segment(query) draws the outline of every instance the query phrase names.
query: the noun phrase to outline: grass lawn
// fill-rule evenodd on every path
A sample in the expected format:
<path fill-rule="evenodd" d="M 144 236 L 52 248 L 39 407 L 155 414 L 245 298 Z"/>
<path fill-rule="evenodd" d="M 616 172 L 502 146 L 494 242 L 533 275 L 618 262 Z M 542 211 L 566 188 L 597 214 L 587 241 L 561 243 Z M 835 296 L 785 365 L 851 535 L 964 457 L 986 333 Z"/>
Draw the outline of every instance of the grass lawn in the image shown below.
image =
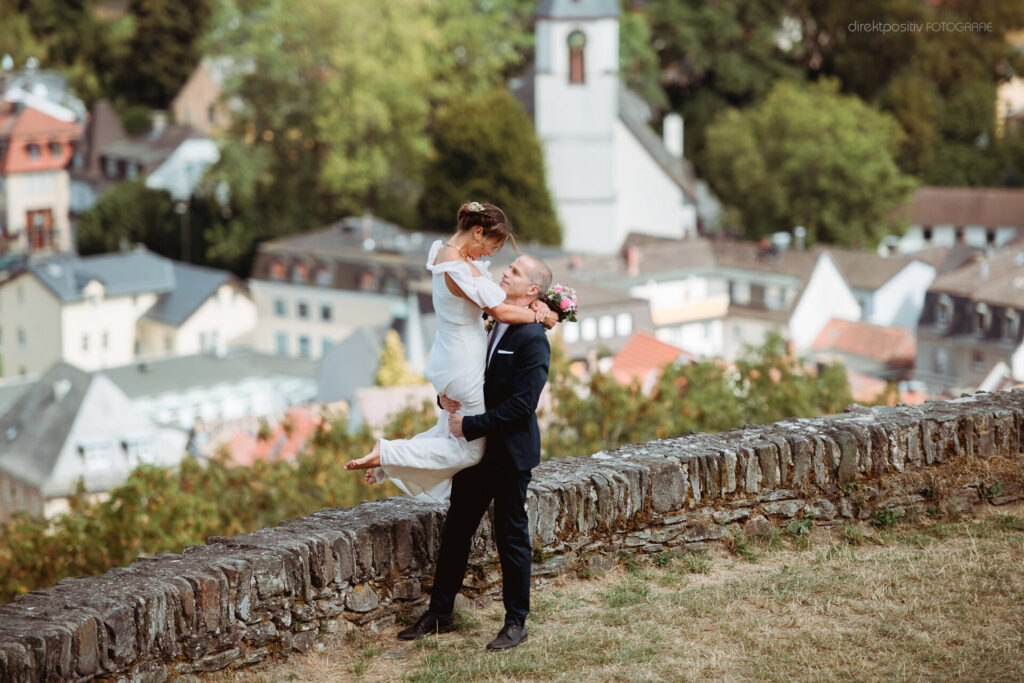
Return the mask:
<path fill-rule="evenodd" d="M 735 538 L 728 549 L 628 557 L 606 574 L 588 580 L 567 576 L 533 594 L 528 641 L 509 653 L 488 653 L 483 648 L 502 626 L 501 604 L 459 614 L 461 625 L 455 633 L 404 644 L 391 632 L 352 639 L 346 648 L 292 657 L 263 669 L 213 675 L 216 680 L 298 681 L 381 680 L 394 681 L 551 680 L 561 681 L 766 680 L 1024 680 L 1024 506 L 992 510 L 978 519 L 907 522 L 879 531 L 869 526 L 795 527 L 759 542 Z"/>

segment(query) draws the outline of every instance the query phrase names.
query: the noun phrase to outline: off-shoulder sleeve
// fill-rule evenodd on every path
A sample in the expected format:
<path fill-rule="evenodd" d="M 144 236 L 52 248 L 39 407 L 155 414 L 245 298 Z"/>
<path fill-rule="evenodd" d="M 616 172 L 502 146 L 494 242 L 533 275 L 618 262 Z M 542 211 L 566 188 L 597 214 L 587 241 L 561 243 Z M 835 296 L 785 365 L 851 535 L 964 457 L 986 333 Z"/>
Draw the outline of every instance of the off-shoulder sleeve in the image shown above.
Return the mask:
<path fill-rule="evenodd" d="M 438 252 L 443 246 L 442 241 L 435 241 L 431 247 L 426 266 L 433 275 L 444 274 L 449 275 L 462 292 L 477 305 L 482 308 L 491 308 L 500 304 L 505 300 L 505 293 L 491 278 L 485 266 L 481 268 L 478 261 L 474 263 L 480 273 L 478 277 L 473 276 L 469 264 L 461 260 L 453 260 L 434 264 Z"/>

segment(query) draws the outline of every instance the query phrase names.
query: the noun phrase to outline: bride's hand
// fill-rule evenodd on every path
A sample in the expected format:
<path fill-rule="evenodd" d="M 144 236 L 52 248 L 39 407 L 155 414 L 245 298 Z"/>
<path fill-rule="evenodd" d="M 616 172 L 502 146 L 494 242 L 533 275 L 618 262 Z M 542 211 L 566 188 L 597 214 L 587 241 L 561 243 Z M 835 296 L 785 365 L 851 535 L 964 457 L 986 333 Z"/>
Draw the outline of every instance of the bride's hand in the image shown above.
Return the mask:
<path fill-rule="evenodd" d="M 530 308 L 534 311 L 536 318 L 536 322 L 541 322 L 548 330 L 552 329 L 557 322 L 557 316 L 555 316 L 548 305 L 538 300 L 531 303 Z"/>
<path fill-rule="evenodd" d="M 452 399 L 442 393 L 439 397 L 439 401 L 442 409 L 449 413 L 456 413 L 461 407 L 461 403 Z"/>

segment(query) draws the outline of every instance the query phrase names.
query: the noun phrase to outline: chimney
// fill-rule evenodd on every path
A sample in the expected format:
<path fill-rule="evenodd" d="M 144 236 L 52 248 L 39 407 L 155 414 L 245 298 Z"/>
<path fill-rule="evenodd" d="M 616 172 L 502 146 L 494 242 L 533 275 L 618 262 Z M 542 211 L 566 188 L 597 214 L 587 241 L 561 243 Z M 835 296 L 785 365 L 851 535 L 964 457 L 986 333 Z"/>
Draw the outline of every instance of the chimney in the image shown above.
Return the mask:
<path fill-rule="evenodd" d="M 682 117 L 676 113 L 672 112 L 665 115 L 663 122 L 663 142 L 666 149 L 673 157 L 682 159 L 683 155 L 684 131 L 684 123 Z"/>
<path fill-rule="evenodd" d="M 806 229 L 802 226 L 796 226 L 793 230 L 795 249 L 798 251 L 804 251 L 805 247 Z"/>
<path fill-rule="evenodd" d="M 158 110 L 154 110 L 151 114 L 151 127 L 149 135 L 151 140 L 160 137 L 166 128 L 168 123 L 168 115 L 166 111 Z"/>
<path fill-rule="evenodd" d="M 65 378 L 54 381 L 53 385 L 54 403 L 60 403 L 66 396 L 69 392 L 71 387 L 71 381 Z"/>
<path fill-rule="evenodd" d="M 641 259 L 641 255 L 639 249 L 635 246 L 631 246 L 626 249 L 625 255 L 628 273 L 629 275 L 634 277 L 639 275 L 639 267 Z"/>

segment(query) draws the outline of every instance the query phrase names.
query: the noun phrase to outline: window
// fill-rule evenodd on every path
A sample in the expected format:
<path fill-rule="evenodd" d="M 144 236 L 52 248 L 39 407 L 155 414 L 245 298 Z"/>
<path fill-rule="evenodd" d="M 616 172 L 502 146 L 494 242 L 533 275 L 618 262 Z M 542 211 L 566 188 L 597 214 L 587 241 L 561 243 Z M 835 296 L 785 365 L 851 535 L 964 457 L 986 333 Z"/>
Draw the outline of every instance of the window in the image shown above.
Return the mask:
<path fill-rule="evenodd" d="M 569 63 L 569 84 L 585 84 L 584 51 L 586 43 L 586 35 L 580 31 L 573 31 L 568 35 Z"/>
<path fill-rule="evenodd" d="M 769 286 L 765 288 L 764 298 L 766 307 L 777 311 L 783 307 L 782 290 L 780 286 Z"/>
<path fill-rule="evenodd" d="M 991 323 L 991 312 L 988 306 L 983 303 L 976 303 L 974 311 L 974 331 L 979 336 L 984 336 L 989 330 Z"/>
<path fill-rule="evenodd" d="M 948 375 L 948 352 L 943 347 L 935 350 L 933 362 L 933 368 L 935 373 L 943 375 Z"/>
<path fill-rule="evenodd" d="M 922 226 L 922 232 L 923 240 L 927 243 L 931 243 L 933 236 L 933 228 L 930 226 Z"/>
<path fill-rule="evenodd" d="M 981 351 L 976 350 L 972 350 L 971 355 L 971 366 L 973 372 L 981 372 L 985 370 L 984 357 Z"/>
<path fill-rule="evenodd" d="M 288 347 L 288 337 L 286 332 L 277 332 L 275 336 L 275 350 L 278 355 L 288 355 L 289 350 Z"/>
<path fill-rule="evenodd" d="M 117 163 L 115 159 L 108 157 L 104 157 L 103 160 L 104 173 L 107 178 L 112 179 L 117 177 Z"/>
<path fill-rule="evenodd" d="M 310 358 L 310 338 L 304 335 L 300 335 L 298 340 L 299 346 L 299 356 L 303 358 Z"/>
<path fill-rule="evenodd" d="M 992 228 L 986 229 L 986 244 L 989 245 L 994 246 L 996 242 L 996 230 Z"/>
<path fill-rule="evenodd" d="M 18 349 L 24 351 L 27 347 L 27 337 L 26 332 L 23 328 L 19 327 L 17 331 L 17 339 Z"/>
<path fill-rule="evenodd" d="M 304 264 L 295 264 L 292 269 L 292 282 L 299 284 L 305 284 L 309 282 L 309 268 Z"/>
<path fill-rule="evenodd" d="M 332 275 L 330 270 L 326 267 L 321 267 L 317 270 L 316 279 L 316 283 L 318 286 L 327 287 L 331 286 L 332 282 Z"/>
<path fill-rule="evenodd" d="M 278 317 L 287 317 L 287 309 L 285 300 L 279 298 L 275 298 L 273 305 L 274 311 L 274 315 Z"/>
<path fill-rule="evenodd" d="M 105 443 L 80 444 L 78 448 L 80 454 L 84 461 L 85 469 L 92 471 L 106 469 L 110 464 L 110 451 L 109 444 Z"/>
<path fill-rule="evenodd" d="M 34 143 L 29 143 L 31 144 L 26 145 L 26 149 L 27 153 L 32 160 L 38 160 L 41 155 L 41 149 L 39 145 Z"/>
<path fill-rule="evenodd" d="M 270 265 L 270 279 L 277 281 L 283 281 L 285 278 L 286 269 L 284 263 L 279 261 L 273 261 Z"/>
<path fill-rule="evenodd" d="M 81 337 L 81 348 L 82 352 L 89 352 L 89 336 L 86 334 Z"/>
<path fill-rule="evenodd" d="M 564 342 L 568 344 L 576 343 L 579 339 L 580 335 L 579 323 L 573 322 L 567 322 L 562 324 L 562 334 Z"/>
<path fill-rule="evenodd" d="M 320 307 L 320 317 L 323 322 L 331 322 L 333 317 L 333 313 L 331 305 L 327 304 L 322 304 Z"/>
<path fill-rule="evenodd" d="M 1004 315 L 1003 332 L 1004 339 L 1011 342 L 1016 341 L 1019 334 L 1020 324 L 1020 317 L 1017 311 L 1012 309 L 1007 309 Z"/>
<path fill-rule="evenodd" d="M 48 146 L 49 147 L 49 151 L 52 156 L 60 156 L 63 151 L 63 147 L 61 142 L 57 141 L 51 141 Z"/>
<path fill-rule="evenodd" d="M 626 313 L 621 313 L 616 316 L 616 334 L 623 337 L 630 335 L 632 331 L 632 318 L 630 314 Z"/>
<path fill-rule="evenodd" d="M 128 162 L 126 168 L 126 176 L 128 180 L 135 179 L 138 175 L 139 165 L 132 162 Z"/>
<path fill-rule="evenodd" d="M 955 242 L 960 243 L 965 241 L 965 231 L 963 227 L 959 226 L 955 228 Z"/>
<path fill-rule="evenodd" d="M 360 282 L 360 288 L 365 291 L 374 290 L 376 287 L 376 277 L 372 271 L 365 271 L 361 273 Z"/>
<path fill-rule="evenodd" d="M 947 329 L 950 325 L 952 318 L 952 313 L 953 309 L 951 300 L 947 295 L 942 295 L 937 299 L 936 310 L 936 324 L 941 329 Z"/>
<path fill-rule="evenodd" d="M 323 338 L 321 344 L 321 355 L 326 356 L 333 346 L 333 340 L 329 338 Z"/>
<path fill-rule="evenodd" d="M 590 318 L 586 318 L 581 322 L 580 327 L 581 338 L 585 341 L 591 341 L 595 339 L 597 335 L 597 320 L 591 317 Z"/>
<path fill-rule="evenodd" d="M 151 441 L 147 439 L 130 439 L 121 442 L 122 448 L 127 456 L 129 461 L 130 465 L 135 466 L 142 464 L 156 464 L 155 452 Z"/>
<path fill-rule="evenodd" d="M 297 314 L 298 318 L 303 319 L 309 319 L 309 306 L 307 302 L 303 301 L 299 301 L 297 304 Z"/>
<path fill-rule="evenodd" d="M 751 297 L 751 291 L 749 283 L 745 282 L 733 282 L 731 285 L 731 297 L 734 303 L 738 305 L 749 305 Z"/>
<path fill-rule="evenodd" d="M 599 336 L 603 339 L 607 339 L 613 337 L 615 333 L 615 326 L 614 317 L 611 315 L 603 315 L 599 318 L 598 325 Z"/>

